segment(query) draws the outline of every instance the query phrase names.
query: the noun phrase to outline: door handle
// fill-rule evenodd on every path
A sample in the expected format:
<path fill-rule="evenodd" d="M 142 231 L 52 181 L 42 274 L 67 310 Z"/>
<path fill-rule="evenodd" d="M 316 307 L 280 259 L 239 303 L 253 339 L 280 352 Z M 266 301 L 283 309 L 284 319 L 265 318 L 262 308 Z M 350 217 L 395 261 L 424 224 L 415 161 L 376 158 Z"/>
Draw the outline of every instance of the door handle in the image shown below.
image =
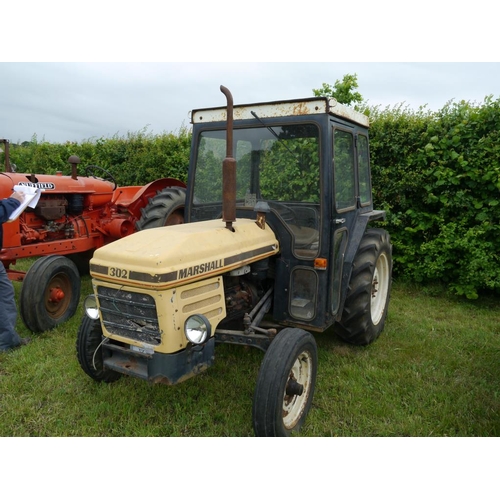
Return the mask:
<path fill-rule="evenodd" d="M 345 223 L 346 219 L 344 218 L 340 218 L 342 219 L 335 219 L 335 224 L 341 224 Z"/>

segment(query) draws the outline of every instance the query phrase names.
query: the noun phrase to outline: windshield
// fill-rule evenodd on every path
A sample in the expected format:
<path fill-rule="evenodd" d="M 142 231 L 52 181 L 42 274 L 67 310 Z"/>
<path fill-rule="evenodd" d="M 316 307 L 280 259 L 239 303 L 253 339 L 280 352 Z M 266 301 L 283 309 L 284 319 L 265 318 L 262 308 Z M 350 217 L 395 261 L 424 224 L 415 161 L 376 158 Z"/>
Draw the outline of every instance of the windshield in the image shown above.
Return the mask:
<path fill-rule="evenodd" d="M 246 199 L 252 203 L 252 198 L 270 200 L 318 203 L 320 198 L 319 185 L 319 132 L 317 126 L 308 124 L 272 127 L 277 137 L 267 128 L 235 129 L 233 139 L 235 147 L 233 155 L 237 162 L 237 199 L 242 203 Z M 226 130 L 216 130 L 203 132 L 199 139 L 194 190 L 194 205 L 218 202 L 222 201 L 222 163 L 226 155 Z"/>
<path fill-rule="evenodd" d="M 298 231 L 300 226 L 319 229 L 320 168 L 319 130 L 315 124 L 296 124 L 268 127 L 234 129 L 233 136 L 234 151 L 233 156 L 237 161 L 236 184 L 236 206 L 253 207 L 257 201 L 267 201 L 282 217 L 296 237 L 296 247 L 300 246 Z M 213 219 L 221 216 L 222 208 L 222 164 L 226 154 L 226 130 L 208 130 L 201 133 L 198 142 L 191 220 L 195 221 Z M 285 215 L 285 210 L 294 214 Z M 315 234 L 316 245 L 319 237 Z"/>

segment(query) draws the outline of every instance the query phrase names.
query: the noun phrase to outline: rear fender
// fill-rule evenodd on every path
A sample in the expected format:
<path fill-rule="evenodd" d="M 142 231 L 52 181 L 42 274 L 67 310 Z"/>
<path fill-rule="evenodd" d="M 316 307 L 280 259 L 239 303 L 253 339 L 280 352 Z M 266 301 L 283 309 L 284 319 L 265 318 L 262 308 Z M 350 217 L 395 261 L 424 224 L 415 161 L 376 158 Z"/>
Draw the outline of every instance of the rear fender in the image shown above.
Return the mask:
<path fill-rule="evenodd" d="M 356 220 L 354 227 L 352 228 L 345 255 L 343 267 L 340 306 L 335 318 L 338 322 L 342 315 L 343 310 L 348 288 L 350 281 L 353 267 L 353 263 L 364 234 L 370 222 L 377 220 L 384 220 L 386 215 L 385 211 L 379 210 L 372 210 L 370 212 L 359 214 Z"/>
<path fill-rule="evenodd" d="M 157 192 L 169 187 L 179 187 L 186 188 L 186 184 L 178 179 L 170 178 L 160 178 L 142 187 L 136 186 L 131 186 L 122 188 L 118 188 L 115 190 L 112 202 L 121 208 L 128 210 L 131 215 L 138 220 L 141 216 L 140 209 L 146 206 L 149 199 L 157 194 Z"/>

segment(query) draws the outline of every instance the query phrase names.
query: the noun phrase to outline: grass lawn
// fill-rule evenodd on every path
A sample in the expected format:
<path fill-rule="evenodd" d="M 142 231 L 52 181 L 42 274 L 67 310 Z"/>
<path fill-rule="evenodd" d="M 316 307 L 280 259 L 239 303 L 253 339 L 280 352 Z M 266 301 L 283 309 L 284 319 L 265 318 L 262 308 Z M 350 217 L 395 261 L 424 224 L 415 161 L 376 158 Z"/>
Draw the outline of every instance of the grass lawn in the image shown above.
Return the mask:
<path fill-rule="evenodd" d="M 318 344 L 319 360 L 318 377 L 313 404 L 301 436 L 500 436 L 500 302 L 496 296 L 469 302 L 449 295 L 439 289 L 411 286 L 395 282 L 393 286 L 389 315 L 385 330 L 379 339 L 369 347 L 355 347 L 345 344 L 331 331 L 315 335 Z M 75 342 L 82 311 L 81 307 L 73 319 L 51 331 L 36 335 L 28 346 L 0 355 L 0 436 L 253 436 L 251 412 L 254 387 L 263 353 L 255 349 L 228 345 L 217 346 L 215 365 L 206 372 L 177 386 L 152 385 L 126 376 L 112 384 L 96 383 L 83 372 L 76 359 Z M 90 291 L 90 278 L 82 279 L 82 300 Z M 30 335 L 18 317 L 18 331 L 23 336 Z M 21 284 L 15 283 L 16 293 L 19 299 Z"/>

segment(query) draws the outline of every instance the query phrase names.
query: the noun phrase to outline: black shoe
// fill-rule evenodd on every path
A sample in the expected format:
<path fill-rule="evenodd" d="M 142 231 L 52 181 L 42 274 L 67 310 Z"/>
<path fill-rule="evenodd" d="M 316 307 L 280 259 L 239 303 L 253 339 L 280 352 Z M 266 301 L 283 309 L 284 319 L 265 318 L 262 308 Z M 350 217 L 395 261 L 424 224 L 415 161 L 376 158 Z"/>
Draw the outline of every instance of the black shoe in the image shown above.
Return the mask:
<path fill-rule="evenodd" d="M 24 338 L 20 338 L 20 343 L 17 345 L 11 348 L 12 349 L 16 349 L 26 345 L 30 343 L 31 342 L 31 338 L 30 337 L 26 337 Z"/>
<path fill-rule="evenodd" d="M 18 345 L 5 349 L 1 349 L 0 352 L 7 352 L 11 350 L 19 348 L 26 345 L 30 343 L 32 339 L 30 337 L 26 337 L 24 338 L 20 338 L 20 342 Z"/>

